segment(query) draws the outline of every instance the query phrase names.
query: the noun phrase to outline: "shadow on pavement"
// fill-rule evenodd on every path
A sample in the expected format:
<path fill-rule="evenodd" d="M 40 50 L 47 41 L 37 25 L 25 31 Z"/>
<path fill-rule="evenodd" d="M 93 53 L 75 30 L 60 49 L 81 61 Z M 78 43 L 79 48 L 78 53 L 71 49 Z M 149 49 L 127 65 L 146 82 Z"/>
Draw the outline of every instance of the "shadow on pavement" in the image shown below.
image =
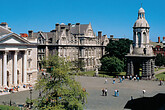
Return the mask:
<path fill-rule="evenodd" d="M 161 93 L 158 94 L 152 97 L 145 97 L 134 99 L 128 101 L 125 106 L 124 109 L 139 110 L 165 110 L 165 94 Z"/>

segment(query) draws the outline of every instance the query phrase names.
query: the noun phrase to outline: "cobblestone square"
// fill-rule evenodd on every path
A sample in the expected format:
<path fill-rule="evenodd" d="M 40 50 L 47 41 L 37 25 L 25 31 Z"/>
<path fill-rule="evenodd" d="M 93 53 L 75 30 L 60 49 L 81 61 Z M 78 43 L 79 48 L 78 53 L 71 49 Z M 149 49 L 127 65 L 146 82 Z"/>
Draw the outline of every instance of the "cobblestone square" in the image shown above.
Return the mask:
<path fill-rule="evenodd" d="M 131 95 L 134 99 L 136 98 L 143 97 L 143 95 L 142 90 L 145 89 L 146 91 L 145 96 L 147 97 L 151 97 L 157 94 L 158 93 L 165 93 L 165 85 L 159 86 L 159 81 L 143 80 L 138 81 L 128 80 L 127 79 L 120 83 L 119 79 L 116 79 L 116 83 L 114 84 L 112 84 L 113 80 L 112 78 L 107 78 L 107 84 L 104 84 L 105 80 L 105 78 L 92 77 L 88 77 L 80 76 L 75 78 L 77 79 L 76 80 L 80 82 L 82 85 L 82 87 L 86 88 L 87 92 L 88 92 L 87 101 L 86 107 L 85 110 L 123 110 L 125 105 L 127 102 L 127 101 L 131 99 Z M 1 105 L 3 101 L 8 102 L 10 101 L 10 99 L 18 104 L 20 104 L 25 103 L 27 96 L 29 99 L 30 93 L 28 89 L 27 91 L 23 91 L 6 95 L 1 95 L 0 98 L 0 103 Z M 102 88 L 107 88 L 108 90 L 108 96 L 102 96 Z M 39 93 L 38 91 L 33 90 L 32 98 L 37 98 Z M 114 90 L 117 89 L 119 90 L 119 97 L 114 97 Z"/>

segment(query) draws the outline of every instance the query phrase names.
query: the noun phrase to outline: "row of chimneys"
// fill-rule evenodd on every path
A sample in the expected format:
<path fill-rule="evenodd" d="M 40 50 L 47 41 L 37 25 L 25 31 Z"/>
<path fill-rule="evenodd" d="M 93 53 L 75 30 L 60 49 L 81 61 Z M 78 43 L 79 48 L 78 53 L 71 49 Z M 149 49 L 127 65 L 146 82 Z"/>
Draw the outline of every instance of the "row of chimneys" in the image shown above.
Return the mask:
<path fill-rule="evenodd" d="M 160 43 L 160 37 L 158 37 L 158 43 Z M 165 37 L 163 37 L 163 41 L 165 41 Z"/>
<path fill-rule="evenodd" d="M 56 29 L 57 30 L 52 30 L 51 32 L 61 31 L 60 30 L 60 26 L 61 28 L 61 29 L 65 29 L 65 25 L 61 24 L 61 26 L 58 22 L 56 25 L 55 23 Z M 28 31 L 29 37 L 33 37 L 33 30 L 30 30 Z M 80 34 L 80 23 L 76 23 L 75 27 L 76 25 L 79 29 L 78 30 L 78 34 Z M 98 37 L 101 38 L 102 36 L 102 31 L 98 31 Z M 69 31 L 71 28 L 71 23 L 68 23 Z M 113 38 L 113 35 L 110 35 L 110 38 Z M 66 31 L 68 31 L 67 28 Z"/>

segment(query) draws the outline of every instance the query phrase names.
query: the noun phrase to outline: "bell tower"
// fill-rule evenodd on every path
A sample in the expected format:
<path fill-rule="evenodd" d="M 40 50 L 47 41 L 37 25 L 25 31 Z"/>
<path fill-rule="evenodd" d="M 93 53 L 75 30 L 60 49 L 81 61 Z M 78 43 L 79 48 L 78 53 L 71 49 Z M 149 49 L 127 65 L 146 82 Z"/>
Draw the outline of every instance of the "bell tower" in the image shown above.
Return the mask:
<path fill-rule="evenodd" d="M 129 53 L 125 56 L 127 59 L 127 75 L 141 75 L 142 78 L 147 78 L 147 79 L 151 77 L 154 73 L 155 55 L 153 53 L 152 47 L 149 43 L 149 31 L 150 27 L 145 17 L 145 12 L 143 8 L 141 7 L 138 12 L 138 17 L 135 23 L 134 22 L 133 31 L 133 46 L 130 46 L 130 53 Z"/>

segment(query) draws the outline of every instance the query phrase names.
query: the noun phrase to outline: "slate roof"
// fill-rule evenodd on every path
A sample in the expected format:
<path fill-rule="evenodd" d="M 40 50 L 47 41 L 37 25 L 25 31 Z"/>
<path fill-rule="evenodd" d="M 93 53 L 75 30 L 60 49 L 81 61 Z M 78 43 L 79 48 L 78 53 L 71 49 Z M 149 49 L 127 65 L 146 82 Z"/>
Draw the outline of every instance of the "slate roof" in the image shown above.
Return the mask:
<path fill-rule="evenodd" d="M 162 49 L 163 47 L 163 43 L 154 42 L 150 41 L 150 44 L 153 45 L 153 49 L 154 48 L 158 45 L 160 45 Z"/>
<path fill-rule="evenodd" d="M 87 29 L 89 24 L 80 24 L 80 34 L 84 34 L 84 33 Z M 74 34 L 78 34 L 78 30 L 79 30 L 78 26 L 74 25 L 72 25 L 71 29 L 71 33 Z"/>
<path fill-rule="evenodd" d="M 13 32 L 1 26 L 0 27 L 0 36 L 2 36 L 8 34 L 13 33 Z"/>

